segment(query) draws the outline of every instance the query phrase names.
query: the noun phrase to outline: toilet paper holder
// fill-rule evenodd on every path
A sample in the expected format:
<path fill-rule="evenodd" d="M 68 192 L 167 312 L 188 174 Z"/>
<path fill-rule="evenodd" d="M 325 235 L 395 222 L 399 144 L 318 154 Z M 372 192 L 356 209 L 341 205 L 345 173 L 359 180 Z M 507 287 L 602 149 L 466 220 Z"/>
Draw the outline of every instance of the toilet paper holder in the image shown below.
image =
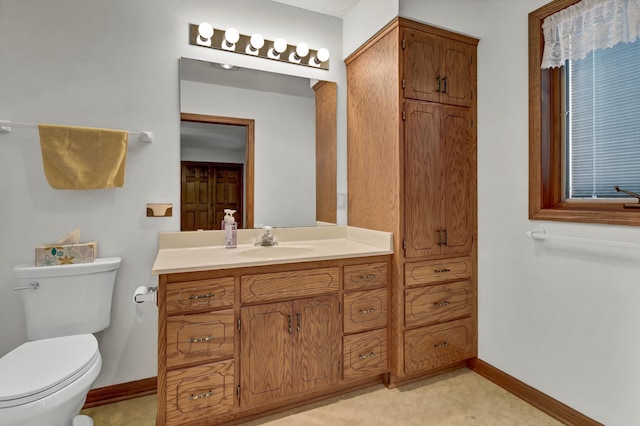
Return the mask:
<path fill-rule="evenodd" d="M 150 287 L 140 286 L 134 291 L 133 301 L 138 304 L 150 301 L 157 303 L 156 295 L 157 293 L 157 287 Z"/>

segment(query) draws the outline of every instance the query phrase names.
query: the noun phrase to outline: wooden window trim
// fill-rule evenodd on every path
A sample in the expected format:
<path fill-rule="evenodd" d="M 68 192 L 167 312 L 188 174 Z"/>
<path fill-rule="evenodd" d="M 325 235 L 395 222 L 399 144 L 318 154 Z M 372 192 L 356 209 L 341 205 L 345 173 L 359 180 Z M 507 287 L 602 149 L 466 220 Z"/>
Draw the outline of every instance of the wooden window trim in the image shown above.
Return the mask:
<path fill-rule="evenodd" d="M 542 23 L 546 17 L 581 0 L 555 0 L 529 14 L 529 219 L 556 221 L 640 226 L 640 209 L 625 209 L 622 203 L 592 202 L 562 202 L 562 142 L 561 73 L 558 68 L 548 69 L 540 69 L 544 40 L 542 33 Z"/>

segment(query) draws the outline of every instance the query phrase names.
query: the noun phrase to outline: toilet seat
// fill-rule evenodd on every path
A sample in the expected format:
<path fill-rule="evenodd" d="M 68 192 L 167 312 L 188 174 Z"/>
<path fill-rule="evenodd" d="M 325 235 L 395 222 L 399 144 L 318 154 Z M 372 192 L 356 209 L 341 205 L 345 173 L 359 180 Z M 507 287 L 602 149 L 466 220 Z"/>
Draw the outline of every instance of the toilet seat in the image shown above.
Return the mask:
<path fill-rule="evenodd" d="M 84 334 L 32 341 L 25 343 L 4 356 L 0 360 L 0 409 L 22 405 L 45 397 L 67 386 L 87 372 L 100 358 L 99 350 L 97 341 L 92 334 Z"/>

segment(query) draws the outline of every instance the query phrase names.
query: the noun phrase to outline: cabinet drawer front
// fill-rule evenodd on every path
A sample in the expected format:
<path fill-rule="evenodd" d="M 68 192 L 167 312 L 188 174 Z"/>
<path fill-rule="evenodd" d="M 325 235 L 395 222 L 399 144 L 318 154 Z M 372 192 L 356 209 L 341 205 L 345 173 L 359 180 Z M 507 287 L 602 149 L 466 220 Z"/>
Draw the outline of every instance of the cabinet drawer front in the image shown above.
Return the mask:
<path fill-rule="evenodd" d="M 241 298 L 243 303 L 288 299 L 299 297 L 308 297 L 322 294 L 339 292 L 340 283 L 339 267 L 331 268 L 325 268 L 284 272 L 247 275 L 241 277 Z"/>
<path fill-rule="evenodd" d="M 471 277 L 472 271 L 472 263 L 471 258 L 458 258 L 456 259 L 449 259 L 430 261 L 410 263 L 405 264 L 405 284 L 408 286 L 435 283 L 462 279 Z"/>
<path fill-rule="evenodd" d="M 361 292 L 347 293 L 344 296 L 344 333 L 351 333 L 363 331 L 386 326 L 388 315 L 388 293 L 386 288 Z"/>
<path fill-rule="evenodd" d="M 208 417 L 228 413 L 233 410 L 235 393 L 234 376 L 234 367 L 233 360 L 221 362 L 167 372 L 166 413 L 166 426 L 179 425 L 200 421 Z"/>
<path fill-rule="evenodd" d="M 442 324 L 406 331 L 404 344 L 405 356 L 405 373 L 408 374 L 454 363 L 475 356 L 475 342 L 472 323 L 471 319 L 463 319 Z"/>
<path fill-rule="evenodd" d="M 343 376 L 344 380 L 362 378 L 384 373 L 388 371 L 387 329 L 381 329 L 343 337 L 344 354 L 343 357 Z"/>
<path fill-rule="evenodd" d="M 388 272 L 387 263 L 382 262 L 372 264 L 354 265 L 344 266 L 344 281 L 343 283 L 345 291 L 363 290 L 386 286 L 388 281 Z"/>
<path fill-rule="evenodd" d="M 431 286 L 426 286 L 409 288 L 405 290 L 405 326 L 409 327 L 443 322 L 471 315 L 472 310 L 473 300 L 473 291 L 472 284 L 470 280 L 456 282 Z"/>
<path fill-rule="evenodd" d="M 233 309 L 218 312 L 170 317 L 167 320 L 167 367 L 173 367 L 203 361 L 214 361 L 232 357 L 234 350 L 235 323 Z"/>
<path fill-rule="evenodd" d="M 166 306 L 168 314 L 185 313 L 233 307 L 234 301 L 234 277 L 226 277 L 228 278 L 213 279 L 175 283 L 168 284 L 166 294 Z"/>

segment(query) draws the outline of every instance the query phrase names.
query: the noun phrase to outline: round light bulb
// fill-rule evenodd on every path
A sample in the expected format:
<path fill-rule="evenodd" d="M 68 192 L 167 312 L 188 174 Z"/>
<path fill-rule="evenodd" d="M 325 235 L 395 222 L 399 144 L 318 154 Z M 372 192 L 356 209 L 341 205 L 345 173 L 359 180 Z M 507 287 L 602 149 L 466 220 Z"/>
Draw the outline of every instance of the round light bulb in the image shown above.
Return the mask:
<path fill-rule="evenodd" d="M 309 48 L 307 44 L 305 43 L 301 43 L 297 45 L 296 50 L 296 55 L 300 58 L 306 57 L 307 56 L 309 52 Z"/>
<path fill-rule="evenodd" d="M 329 59 L 330 55 L 329 51 L 325 48 L 321 48 L 320 50 L 319 48 L 317 55 L 317 59 L 321 62 L 325 62 Z"/>
<path fill-rule="evenodd" d="M 264 39 L 262 35 L 258 34 L 255 34 L 251 36 L 250 40 L 250 44 L 253 48 L 254 49 L 261 49 L 264 45 Z"/>
<path fill-rule="evenodd" d="M 209 39 L 213 36 L 214 32 L 214 31 L 213 27 L 208 23 L 204 22 L 198 26 L 198 32 L 201 38 L 205 40 Z"/>
<path fill-rule="evenodd" d="M 284 52 L 287 48 L 287 43 L 284 39 L 280 38 L 279 38 L 274 41 L 274 45 L 273 47 L 275 51 L 279 54 Z"/>
<path fill-rule="evenodd" d="M 234 28 L 230 28 L 225 31 L 225 40 L 232 45 L 239 41 L 240 36 L 238 31 Z"/>

